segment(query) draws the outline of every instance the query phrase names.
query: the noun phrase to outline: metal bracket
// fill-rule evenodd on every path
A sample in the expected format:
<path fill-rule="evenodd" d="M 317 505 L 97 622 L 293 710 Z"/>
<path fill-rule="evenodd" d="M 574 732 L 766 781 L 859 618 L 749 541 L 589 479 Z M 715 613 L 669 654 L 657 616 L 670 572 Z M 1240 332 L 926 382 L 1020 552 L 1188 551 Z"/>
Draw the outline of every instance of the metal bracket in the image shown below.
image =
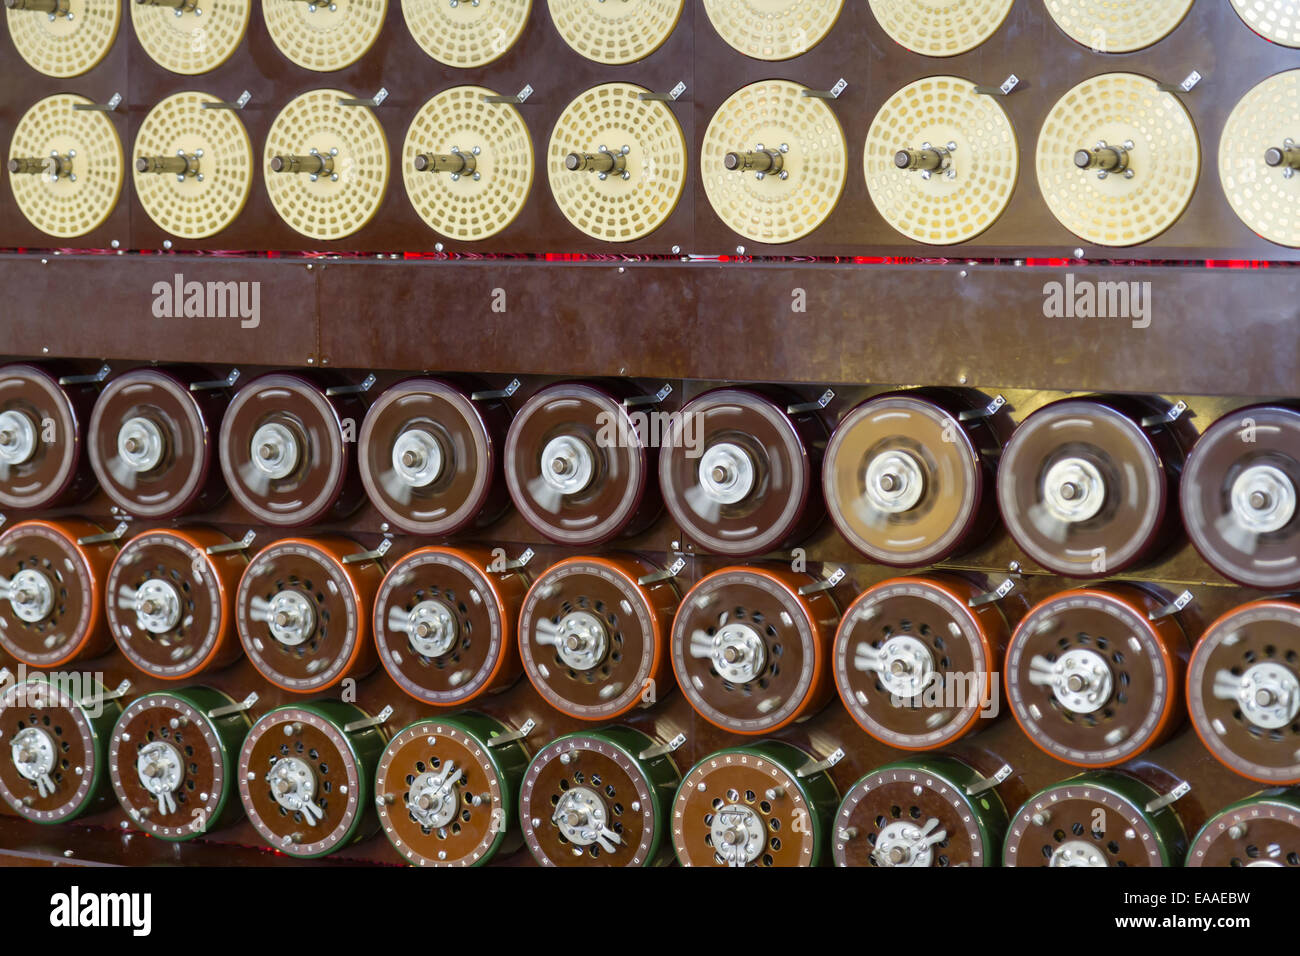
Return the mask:
<path fill-rule="evenodd" d="M 1158 415 L 1149 416 L 1141 420 L 1142 427 L 1147 428 L 1175 422 L 1187 412 L 1189 407 L 1186 402 L 1180 400 L 1167 411 Z"/>
<path fill-rule="evenodd" d="M 348 107 L 367 107 L 374 108 L 380 106 L 387 98 L 389 94 L 387 88 L 380 88 L 374 96 L 368 99 L 342 98 L 337 98 L 337 105 Z"/>
<path fill-rule="evenodd" d="M 673 389 L 672 385 L 665 383 L 657 392 L 652 395 L 639 395 L 630 397 L 623 399 L 622 404 L 624 408 L 655 404 L 660 404 L 672 393 Z"/>
<path fill-rule="evenodd" d="M 497 735 L 486 742 L 488 748 L 495 748 L 526 737 L 537 725 L 534 719 L 528 718 L 520 728 Z"/>
<path fill-rule="evenodd" d="M 224 101 L 204 101 L 200 103 L 202 109 L 242 110 L 251 100 L 251 92 L 245 89 L 234 102 Z"/>
<path fill-rule="evenodd" d="M 1153 813 L 1171 805 L 1192 791 L 1191 784 L 1186 781 L 1181 781 L 1167 793 L 1147 803 L 1143 810 L 1148 813 Z"/>
<path fill-rule="evenodd" d="M 88 695 L 77 702 L 79 707 L 85 708 L 94 705 L 121 698 L 129 692 L 132 686 L 130 679 L 123 679 L 119 685 L 114 689 L 98 696 L 94 694 Z"/>
<path fill-rule="evenodd" d="M 231 552 L 245 550 L 249 548 L 256 537 L 256 532 L 250 528 L 240 540 L 208 546 L 205 550 L 205 554 L 210 555 L 214 555 Z"/>
<path fill-rule="evenodd" d="M 817 592 L 830 590 L 837 586 L 846 577 L 846 573 L 843 568 L 837 568 L 829 577 L 821 581 L 807 584 L 798 589 L 798 593 L 802 596 L 806 596 Z"/>
<path fill-rule="evenodd" d="M 360 384 L 333 386 L 327 388 L 325 392 L 327 397 L 352 394 L 360 394 L 366 392 L 374 385 L 377 380 L 376 376 L 371 372 Z"/>
<path fill-rule="evenodd" d="M 526 84 L 516 95 L 484 94 L 481 101 L 488 103 L 499 103 L 515 105 L 522 105 L 530 98 L 534 91 L 532 84 Z"/>
<path fill-rule="evenodd" d="M 959 413 L 957 417 L 961 422 L 992 417 L 1007 405 L 1007 401 L 1003 395 L 997 394 L 988 406 L 977 409 L 969 409 Z"/>
<path fill-rule="evenodd" d="M 1010 95 L 1014 90 L 1020 86 L 1021 80 L 1016 74 L 1012 73 L 997 87 L 978 85 L 974 86 L 974 92 L 982 95 L 1005 96 Z"/>
<path fill-rule="evenodd" d="M 1179 93 L 1189 93 L 1200 83 L 1203 78 L 1202 74 L 1197 70 L 1193 69 L 1178 85 L 1157 82 L 1156 87 L 1159 91 L 1178 94 Z"/>
<path fill-rule="evenodd" d="M 482 401 L 502 399 L 512 397 L 521 386 L 521 382 L 518 378 L 514 378 L 504 389 L 477 391 L 470 394 L 471 401 Z"/>
<path fill-rule="evenodd" d="M 256 691 L 252 691 L 241 701 L 218 707 L 208 711 L 207 716 L 214 719 L 249 710 L 258 702 L 259 696 Z"/>
<path fill-rule="evenodd" d="M 965 788 L 965 793 L 969 796 L 974 796 L 994 788 L 1007 780 L 1013 774 L 1013 769 L 1010 764 L 1004 764 L 991 777 L 981 778 L 979 782 L 972 784 Z"/>
<path fill-rule="evenodd" d="M 1018 585 L 1012 577 L 1008 577 L 994 589 L 976 596 L 968 601 L 968 606 L 973 608 L 1000 601 L 1012 593 Z"/>
<path fill-rule="evenodd" d="M 344 564 L 354 564 L 374 560 L 378 560 L 384 556 L 390 549 L 392 545 L 392 539 L 386 537 L 375 549 L 360 552 L 353 554 L 347 555 L 342 559 Z"/>
<path fill-rule="evenodd" d="M 809 762 L 795 772 L 799 779 L 804 779 L 816 773 L 831 769 L 847 756 L 842 748 L 838 748 L 824 760 Z"/>
<path fill-rule="evenodd" d="M 381 725 L 387 721 L 393 714 L 393 707 L 387 704 L 377 715 L 348 723 L 344 725 L 343 729 L 345 733 L 351 733 L 372 727 Z"/>
<path fill-rule="evenodd" d="M 191 383 L 188 389 L 192 392 L 196 392 L 233 387 L 235 383 L 240 377 L 240 370 L 235 368 L 223 379 L 209 380 Z"/>
<path fill-rule="evenodd" d="M 841 77 L 830 90 L 812 90 L 806 89 L 801 91 L 802 97 L 830 100 L 838 99 L 848 87 L 848 81 Z"/>
<path fill-rule="evenodd" d="M 679 81 L 669 93 L 663 93 L 643 92 L 638 94 L 638 98 L 642 101 L 676 102 L 687 89 L 687 84 L 683 81 Z"/>
<path fill-rule="evenodd" d="M 74 104 L 73 109 L 77 111 L 87 111 L 114 112 L 124 99 L 120 93 L 114 92 L 107 102 L 102 104 Z"/>
<path fill-rule="evenodd" d="M 1192 603 L 1194 596 L 1190 590 L 1184 590 L 1175 600 L 1152 612 L 1148 616 L 1152 622 L 1179 613 Z"/>
<path fill-rule="evenodd" d="M 103 364 L 98 371 L 92 374 L 61 376 L 58 380 L 58 385 L 90 384 L 97 383 L 104 381 L 110 373 L 111 369 L 108 364 Z"/>
<path fill-rule="evenodd" d="M 83 546 L 87 545 L 105 543 L 118 540 L 124 535 L 128 527 L 126 521 L 122 521 L 117 524 L 113 531 L 99 533 L 77 538 L 77 544 Z"/>
<path fill-rule="evenodd" d="M 787 406 L 786 410 L 787 414 L 794 415 L 810 412 L 824 410 L 834 398 L 835 394 L 834 390 L 828 388 L 816 401 L 793 404 Z"/>
<path fill-rule="evenodd" d="M 686 567 L 686 560 L 680 557 L 665 569 L 642 576 L 637 581 L 638 585 L 643 586 L 674 578 Z"/>
<path fill-rule="evenodd" d="M 638 760 L 648 760 L 674 752 L 686 743 L 687 738 L 684 733 L 679 733 L 666 743 L 656 744 L 638 753 Z"/>

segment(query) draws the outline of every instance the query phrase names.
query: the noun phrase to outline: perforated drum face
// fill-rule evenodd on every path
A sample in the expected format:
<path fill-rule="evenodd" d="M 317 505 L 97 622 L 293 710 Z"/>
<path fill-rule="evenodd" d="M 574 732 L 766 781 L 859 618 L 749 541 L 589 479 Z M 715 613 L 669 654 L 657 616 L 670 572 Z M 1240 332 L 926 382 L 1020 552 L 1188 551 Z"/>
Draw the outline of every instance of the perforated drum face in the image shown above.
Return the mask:
<path fill-rule="evenodd" d="M 243 124 L 235 110 L 204 109 L 202 103 L 217 101 L 217 97 L 199 91 L 178 93 L 158 103 L 145 118 L 135 140 L 134 186 L 146 212 L 159 227 L 180 238 L 201 239 L 218 233 L 236 219 L 242 211 L 250 193 L 254 172 L 252 145 Z M 183 172 L 139 170 L 140 158 L 184 158 L 190 166 Z"/>
<path fill-rule="evenodd" d="M 952 56 L 969 51 L 980 45 L 997 31 L 1010 11 L 1014 0 L 869 0 L 872 11 L 880 25 L 891 38 L 913 52 L 936 57 Z"/>
<path fill-rule="evenodd" d="M 1192 4 L 1192 0 L 1164 0 L 1155 3 L 1145 0 L 1044 0 L 1047 11 L 1060 28 L 1072 39 L 1098 53 L 1128 53 L 1152 45 L 1171 33 L 1183 20 Z"/>
<path fill-rule="evenodd" d="M 832 214 L 841 196 L 847 173 L 847 148 L 843 131 L 833 109 L 823 100 L 802 95 L 806 87 L 786 80 L 774 79 L 757 82 L 734 93 L 716 112 L 706 132 L 701 150 L 701 175 L 712 210 L 735 232 L 755 241 L 776 245 L 794 241 L 811 233 Z M 745 158 L 752 154 L 758 158 L 773 171 L 763 172 L 745 168 Z M 728 169 L 728 154 L 737 154 L 740 166 Z M 775 170 L 778 155 L 781 169 Z"/>
<path fill-rule="evenodd" d="M 243 39 L 249 20 L 252 0 L 186 0 L 181 7 L 132 0 L 129 6 L 136 35 L 148 55 L 161 66 L 176 74 L 197 75 L 214 69 L 229 59 Z"/>
<path fill-rule="evenodd" d="M 528 198 L 534 178 L 533 144 L 520 110 L 507 103 L 486 103 L 483 97 L 495 95 L 492 90 L 475 86 L 459 86 L 436 95 L 421 108 L 408 129 L 402 153 L 402 172 L 407 193 L 418 214 L 432 229 L 451 239 L 474 242 L 497 234 L 514 222 Z M 440 159 L 464 166 L 458 173 L 438 168 Z"/>
<path fill-rule="evenodd" d="M 977 94 L 973 83 L 956 77 L 938 76 L 915 81 L 892 96 L 878 112 L 867 135 L 864 164 L 867 185 L 873 202 L 886 221 L 909 238 L 931 244 L 949 244 L 969 240 L 991 226 L 1006 208 L 1015 187 L 1019 169 L 1017 140 L 1009 119 L 994 97 Z M 913 158 L 915 168 L 901 167 L 900 151 Z"/>
<path fill-rule="evenodd" d="M 573 100 L 558 119 L 548 147 L 547 160 L 551 191 L 564 216 L 580 231 L 598 240 L 624 242 L 644 237 L 659 227 L 674 212 L 684 188 L 687 172 L 686 142 L 680 126 L 667 103 L 639 99 L 645 88 L 627 83 L 610 83 L 591 88 Z M 587 158 L 578 168 L 570 168 L 571 157 Z M 599 168 L 612 162 L 613 168 L 606 170 Z"/>
<path fill-rule="evenodd" d="M 587 59 L 606 64 L 627 64 L 642 59 L 655 51 L 666 41 L 678 22 L 685 0 L 617 0 L 611 4 L 603 0 L 547 0 L 552 22 L 567 44 Z"/>
<path fill-rule="evenodd" d="M 1236 105 L 1226 123 L 1219 147 L 1219 176 L 1228 201 L 1241 220 L 1252 230 L 1272 242 L 1291 247 L 1300 247 L 1300 180 L 1292 163 L 1300 164 L 1300 70 L 1292 70 L 1268 78 L 1248 92 Z"/>
<path fill-rule="evenodd" d="M 824 39 L 834 26 L 844 5 L 844 0 L 704 0 L 704 8 L 713 27 L 727 43 L 740 52 L 755 59 L 774 61 L 789 59 L 807 52 Z"/>
<path fill-rule="evenodd" d="M 120 24 L 122 3 L 117 0 L 68 0 L 67 14 L 55 16 L 36 10 L 6 9 L 6 15 L 12 40 L 19 54 L 34 69 L 51 77 L 69 77 L 81 75 L 100 63 L 112 47 Z"/>
<path fill-rule="evenodd" d="M 402 9 L 407 26 L 415 40 L 428 55 L 444 65 L 465 69 L 483 66 L 496 60 L 509 51 L 526 27 L 533 0 L 486 0 L 452 3 L 439 0 L 402 0 Z"/>
<path fill-rule="evenodd" d="M 0 697 L 0 738 L 6 743 L 0 754 L 0 796 L 20 817 L 43 824 L 66 822 L 84 813 L 93 801 L 104 774 L 103 739 L 119 709 L 114 701 L 104 707 L 105 718 L 93 720 L 89 709 L 81 707 L 63 687 L 38 678 L 8 686 Z M 94 688 L 83 689 L 90 697 Z"/>
<path fill-rule="evenodd" d="M 294 63 L 306 69 L 324 72 L 340 70 L 359 60 L 372 46 L 382 29 L 387 9 L 387 0 L 320 0 L 319 4 L 300 0 L 262 0 L 262 10 L 268 31 L 279 50 Z"/>
<path fill-rule="evenodd" d="M 1231 0 L 1233 7 L 1247 25 L 1265 39 L 1289 47 L 1300 47 L 1300 3 L 1295 0 Z"/>
<path fill-rule="evenodd" d="M 106 222 L 117 203 L 124 178 L 121 142 L 111 120 L 101 111 L 73 109 L 75 105 L 91 105 L 90 99 L 70 94 L 59 94 L 40 100 L 22 117 L 14 133 L 9 154 L 10 162 L 28 160 L 22 167 L 30 171 L 10 172 L 8 177 L 18 206 L 32 226 L 51 236 L 70 238 L 86 234 Z"/>
<path fill-rule="evenodd" d="M 1208 821 L 1194 840 L 1187 856 L 1186 865 L 1190 867 L 1300 867 L 1300 802 L 1293 791 L 1274 789 L 1264 791 L 1224 809 Z"/>
<path fill-rule="evenodd" d="M 1108 73 L 1084 81 L 1064 95 L 1050 111 L 1039 135 L 1036 164 L 1039 186 L 1049 207 L 1061 224 L 1084 240 L 1104 246 L 1130 246 L 1151 240 L 1172 226 L 1192 199 L 1200 169 L 1200 146 L 1191 116 L 1176 95 L 1158 90 L 1154 79 L 1129 73 Z M 1090 154 L 1087 168 L 1079 165 L 1084 153 Z"/>
<path fill-rule="evenodd" d="M 303 94 L 289 103 L 277 117 L 269 131 L 263 157 L 264 175 L 269 198 L 283 220 L 298 232 L 312 239 L 333 240 L 350 235 L 369 223 L 383 201 L 389 178 L 389 150 L 382 127 L 368 106 L 340 106 L 338 101 L 352 96 L 336 89 L 322 89 Z M 296 0 L 264 0 L 269 4 L 302 5 Z M 285 171 L 273 171 L 273 160 L 283 159 Z M 292 171 L 291 157 L 303 159 L 298 171 Z"/>

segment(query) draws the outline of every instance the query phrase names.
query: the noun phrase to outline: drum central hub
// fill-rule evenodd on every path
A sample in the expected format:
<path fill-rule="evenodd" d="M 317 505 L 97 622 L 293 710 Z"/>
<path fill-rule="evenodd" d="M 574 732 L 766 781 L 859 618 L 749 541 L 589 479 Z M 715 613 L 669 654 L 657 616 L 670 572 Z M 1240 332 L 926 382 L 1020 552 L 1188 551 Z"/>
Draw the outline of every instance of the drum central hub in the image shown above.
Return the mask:
<path fill-rule="evenodd" d="M 409 429 L 398 436 L 393 446 L 391 458 L 393 469 L 401 481 L 413 488 L 424 488 L 434 483 L 442 474 L 444 461 L 442 447 L 434 435 L 422 429 Z"/>
<path fill-rule="evenodd" d="M 412 647 L 424 657 L 435 658 L 445 655 L 455 646 L 459 633 L 457 618 L 443 602 L 434 600 L 420 601 L 409 613 L 407 621 L 407 632 Z"/>
<path fill-rule="evenodd" d="M 915 457 L 904 451 L 892 450 L 874 457 L 867 467 L 865 479 L 865 495 L 870 504 L 878 510 L 887 514 L 899 514 L 909 511 L 917 505 L 925 491 L 924 471 Z"/>
<path fill-rule="evenodd" d="M 316 623 L 314 606 L 308 597 L 296 590 L 286 590 L 280 592 L 272 599 L 268 615 L 268 623 L 271 634 L 279 643 L 292 647 L 296 647 L 306 642 L 315 630 Z"/>
<path fill-rule="evenodd" d="M 20 465 L 30 460 L 35 452 L 38 440 L 38 433 L 36 424 L 31 417 L 20 411 L 11 409 L 0 413 L 0 463 L 10 466 Z"/>
<path fill-rule="evenodd" d="M 162 634 L 174 630 L 181 620 L 181 607 L 180 596 L 175 587 L 163 580 L 157 578 L 146 580 L 136 592 L 133 603 L 138 625 L 143 630 L 152 634 Z"/>
<path fill-rule="evenodd" d="M 56 763 L 56 746 L 54 740 L 46 731 L 34 726 L 23 729 L 11 740 L 11 752 L 13 764 L 22 777 L 40 784 L 43 780 L 48 782 L 49 792 L 53 793 L 53 782 L 48 778 Z M 42 796 L 46 795 L 42 786 Z"/>
<path fill-rule="evenodd" d="M 572 436 L 560 436 L 547 443 L 541 457 L 543 481 L 551 488 L 563 495 L 578 494 L 589 486 L 594 476 L 596 468 L 595 456 L 590 446 L 580 439 Z"/>
<path fill-rule="evenodd" d="M 596 844 L 605 833 L 610 833 L 607 827 L 609 817 L 607 808 L 599 795 L 589 788 L 578 786 L 565 792 L 557 804 L 553 819 L 565 838 L 576 846 L 584 847 Z"/>
<path fill-rule="evenodd" d="M 1076 714 L 1091 714 L 1104 706 L 1111 696 L 1114 684 L 1113 676 L 1107 660 L 1100 654 L 1089 649 L 1075 648 L 1062 655 L 1050 668 L 1049 683 L 1058 702 L 1069 711 Z"/>
<path fill-rule="evenodd" d="M 710 831 L 714 850 L 721 859 L 730 866 L 742 866 L 755 860 L 760 856 L 766 844 L 763 820 L 756 811 L 747 806 L 739 804 L 727 804 L 715 812 Z"/>
<path fill-rule="evenodd" d="M 1295 485 L 1285 473 L 1272 465 L 1257 465 L 1244 470 L 1233 483 L 1231 491 L 1232 511 L 1241 525 L 1255 534 L 1265 534 L 1279 531 L 1291 522 L 1296 513 L 1297 493 Z"/>
<path fill-rule="evenodd" d="M 931 817 L 923 825 L 908 821 L 896 821 L 886 826 L 878 836 L 873 856 L 879 865 L 889 867 L 910 867 L 923 868 L 933 865 L 934 856 L 933 846 L 947 839 L 947 832 L 939 827 L 939 820 Z"/>
<path fill-rule="evenodd" d="M 745 684 L 753 681 L 765 670 L 767 663 L 767 649 L 762 637 L 752 626 L 740 623 L 730 623 L 719 629 L 714 636 L 712 642 L 711 661 L 714 668 L 723 679 L 736 684 Z"/>
<path fill-rule="evenodd" d="M 1094 464 L 1082 458 L 1065 458 L 1052 465 L 1048 470 L 1043 480 L 1043 502 L 1050 515 L 1059 521 L 1069 524 L 1086 522 L 1099 513 L 1106 499 L 1106 483 L 1100 472 Z"/>
<path fill-rule="evenodd" d="M 117 437 L 117 449 L 119 458 L 132 470 L 139 473 L 147 472 L 157 467 L 164 457 L 166 450 L 166 440 L 160 427 L 153 420 L 140 416 L 125 420 L 119 430 Z"/>
<path fill-rule="evenodd" d="M 584 611 L 574 611 L 559 621 L 556 645 L 561 660 L 569 667 L 577 671 L 585 671 L 594 668 L 604 659 L 609 647 L 609 637 L 604 622 L 592 613 Z"/>
<path fill-rule="evenodd" d="M 269 478 L 274 479 L 283 479 L 292 474 L 297 468 L 301 459 L 301 449 L 296 435 L 287 427 L 281 423 L 270 422 L 259 427 L 254 434 L 250 445 L 252 461 L 256 469 Z"/>
<path fill-rule="evenodd" d="M 163 813 L 174 813 L 177 805 L 171 795 L 181 786 L 184 778 L 185 760 L 175 746 L 165 741 L 156 740 L 143 747 L 137 756 L 136 767 L 138 778 L 144 789 L 158 800 L 159 810 Z"/>
<path fill-rule="evenodd" d="M 412 783 L 408 795 L 408 805 L 411 813 L 423 827 L 438 829 L 448 825 L 456 818 L 460 805 L 459 780 L 463 772 L 451 761 L 447 761 L 439 771 L 419 774 Z"/>
<path fill-rule="evenodd" d="M 1049 867 L 1082 867 L 1103 868 L 1108 866 L 1106 859 L 1100 850 L 1092 844 L 1081 840 L 1071 840 L 1060 845 L 1052 854 L 1049 861 Z"/>
<path fill-rule="evenodd" d="M 920 696 L 935 677 L 935 662 L 930 649 L 918 639 L 903 634 L 889 639 L 879 652 L 877 673 L 884 688 L 895 700 L 910 701 Z"/>
<path fill-rule="evenodd" d="M 1300 710 L 1300 680 L 1291 670 L 1277 663 L 1264 662 L 1252 666 L 1239 678 L 1227 671 L 1221 672 L 1220 680 L 1226 685 L 1227 699 L 1235 698 L 1248 721 L 1256 727 L 1273 730 L 1285 727 L 1293 721 Z"/>
<path fill-rule="evenodd" d="M 304 761 L 296 757 L 290 756 L 278 759 L 266 776 L 274 801 L 289 812 L 301 812 L 310 825 L 322 815 L 313 802 L 317 784 L 316 777 L 311 767 Z"/>
<path fill-rule="evenodd" d="M 756 472 L 752 457 L 741 446 L 731 443 L 719 443 L 709 448 L 701 458 L 698 468 L 698 477 L 701 488 L 709 499 L 719 504 L 735 504 L 749 496 L 756 484 Z"/>
<path fill-rule="evenodd" d="M 7 595 L 15 616 L 25 623 L 35 623 L 43 620 L 49 616 L 54 607 L 54 587 L 49 578 L 43 573 L 31 568 L 27 568 L 17 572 L 10 581 Z"/>

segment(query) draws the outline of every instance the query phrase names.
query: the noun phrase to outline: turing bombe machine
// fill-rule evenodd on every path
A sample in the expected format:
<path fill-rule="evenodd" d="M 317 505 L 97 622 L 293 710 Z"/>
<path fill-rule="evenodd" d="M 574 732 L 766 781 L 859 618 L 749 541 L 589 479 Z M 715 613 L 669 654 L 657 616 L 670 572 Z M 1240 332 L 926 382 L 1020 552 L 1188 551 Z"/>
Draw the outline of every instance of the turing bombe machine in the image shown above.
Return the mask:
<path fill-rule="evenodd" d="M 1300 866 L 1300 377 L 1293 272 L 1300 262 L 1300 4 L 1274 0 L 6 0 L 0 39 L 0 286 L 0 861 L 606 867 Z"/>

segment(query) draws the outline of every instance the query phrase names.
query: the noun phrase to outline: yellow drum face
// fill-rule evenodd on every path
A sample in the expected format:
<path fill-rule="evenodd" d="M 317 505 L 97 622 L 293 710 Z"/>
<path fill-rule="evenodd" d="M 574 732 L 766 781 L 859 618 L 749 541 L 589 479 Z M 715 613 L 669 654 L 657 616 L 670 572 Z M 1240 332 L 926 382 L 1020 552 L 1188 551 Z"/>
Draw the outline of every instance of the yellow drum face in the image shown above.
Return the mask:
<path fill-rule="evenodd" d="M 268 31 L 279 50 L 294 63 L 306 69 L 323 72 L 340 70 L 359 60 L 374 44 L 383 26 L 387 8 L 387 0 L 323 0 L 319 3 L 309 3 L 302 0 L 262 0 L 263 13 Z"/>
<path fill-rule="evenodd" d="M 179 74 L 195 75 L 210 71 L 225 62 L 234 52 L 243 38 L 249 21 L 251 0 L 192 0 L 198 5 L 179 9 L 168 6 L 141 3 L 132 1 L 129 5 L 136 35 L 148 55 L 163 68 Z"/>
<path fill-rule="evenodd" d="M 109 52 L 117 36 L 121 18 L 121 3 L 117 0 L 68 0 L 68 10 L 65 15 L 53 16 L 36 10 L 6 9 L 6 15 L 11 37 L 19 54 L 34 69 L 51 77 L 69 77 L 81 75 L 99 64 Z"/>
<path fill-rule="evenodd" d="M 627 64 L 647 57 L 665 42 L 676 26 L 682 11 L 684 0 L 619 0 L 615 3 L 607 3 L 602 0 L 547 0 L 552 20 L 556 28 L 568 45 L 587 59 L 606 64 Z"/>
<path fill-rule="evenodd" d="M 482 66 L 497 60 L 513 46 L 525 29 L 532 6 L 532 0 L 491 0 L 477 4 L 470 2 L 453 4 L 427 0 L 402 0 L 402 10 L 408 29 L 421 48 L 436 61 L 455 68 L 470 68 Z"/>
<path fill-rule="evenodd" d="M 1013 0 L 869 0 L 872 11 L 880 25 L 891 38 L 907 49 L 920 54 L 937 57 L 953 56 L 976 48 L 996 32 L 1012 8 Z"/>
<path fill-rule="evenodd" d="M 1281 245 L 1300 248 L 1300 176 L 1288 162 L 1300 162 L 1300 147 L 1295 146 L 1300 137 L 1300 70 L 1292 70 L 1269 78 L 1250 91 L 1235 107 L 1224 128 L 1219 148 L 1219 176 L 1226 195 L 1233 209 L 1246 225 L 1261 236 Z"/>
<path fill-rule="evenodd" d="M 1127 53 L 1148 47 L 1171 33 L 1183 20 L 1192 4 L 1192 0 L 1165 0 L 1155 3 L 1143 0 L 1045 0 L 1046 8 L 1059 27 L 1073 40 L 1099 53 Z"/>
<path fill-rule="evenodd" d="M 834 26 L 844 6 L 844 0 L 703 0 L 705 11 L 713 27 L 728 44 L 745 55 L 756 59 L 772 61 L 786 60 L 806 53 L 824 39 Z"/>
<path fill-rule="evenodd" d="M 1231 0 L 1233 7 L 1247 25 L 1262 37 L 1276 43 L 1293 48 L 1300 47 L 1300 0 Z"/>

